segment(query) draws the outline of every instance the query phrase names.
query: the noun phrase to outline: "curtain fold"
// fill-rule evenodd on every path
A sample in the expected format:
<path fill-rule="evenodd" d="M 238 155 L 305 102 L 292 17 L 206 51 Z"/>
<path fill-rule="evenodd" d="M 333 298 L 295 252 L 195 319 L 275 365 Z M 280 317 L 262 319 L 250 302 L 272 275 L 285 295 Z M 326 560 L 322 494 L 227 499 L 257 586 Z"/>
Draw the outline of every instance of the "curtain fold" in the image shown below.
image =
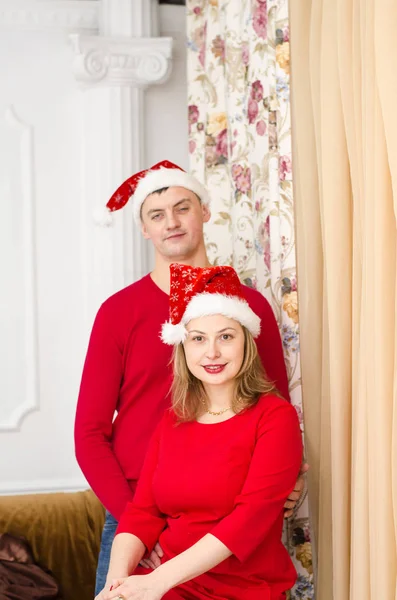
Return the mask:
<path fill-rule="evenodd" d="M 314 531 L 317 555 L 317 596 L 323 600 L 396 600 L 396 519 L 397 513 L 396 460 L 396 274 L 397 75 L 390 59 L 396 55 L 397 4 L 383 0 L 314 0 L 303 3 L 290 0 L 293 139 L 298 278 L 300 293 L 301 356 L 305 417 L 306 446 L 312 469 L 309 477 Z"/>

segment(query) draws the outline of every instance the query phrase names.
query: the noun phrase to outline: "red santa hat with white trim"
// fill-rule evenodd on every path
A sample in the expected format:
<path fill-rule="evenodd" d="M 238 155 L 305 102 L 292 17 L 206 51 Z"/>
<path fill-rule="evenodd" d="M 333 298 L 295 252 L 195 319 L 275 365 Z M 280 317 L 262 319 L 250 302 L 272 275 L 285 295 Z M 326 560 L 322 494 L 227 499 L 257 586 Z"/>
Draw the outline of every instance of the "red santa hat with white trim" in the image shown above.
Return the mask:
<path fill-rule="evenodd" d="M 220 314 L 237 321 L 251 332 L 254 338 L 260 334 L 260 317 L 253 312 L 245 298 L 242 285 L 235 270 L 229 266 L 220 266 L 200 268 L 174 263 L 170 265 L 171 284 L 170 289 L 170 320 L 162 325 L 161 338 L 164 343 L 171 345 L 176 345 L 183 342 L 187 335 L 186 325 L 193 319 L 204 316 Z"/>
<path fill-rule="evenodd" d="M 164 160 L 154 165 L 149 169 L 141 171 L 133 175 L 123 182 L 113 194 L 106 205 L 105 213 L 101 209 L 101 214 L 97 213 L 96 218 L 97 223 L 109 225 L 110 214 L 124 207 L 131 198 L 133 202 L 133 212 L 136 223 L 140 226 L 141 220 L 141 208 L 147 196 L 160 189 L 173 186 L 185 188 L 195 193 L 199 198 L 202 204 L 209 205 L 209 195 L 207 189 L 198 179 L 170 161 Z"/>

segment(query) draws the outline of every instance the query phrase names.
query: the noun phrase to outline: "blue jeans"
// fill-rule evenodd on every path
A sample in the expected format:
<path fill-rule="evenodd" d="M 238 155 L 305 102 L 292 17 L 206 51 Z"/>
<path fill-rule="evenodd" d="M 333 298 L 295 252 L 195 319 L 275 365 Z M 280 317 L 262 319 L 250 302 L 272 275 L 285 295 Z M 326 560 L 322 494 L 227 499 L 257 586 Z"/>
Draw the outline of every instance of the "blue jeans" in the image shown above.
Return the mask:
<path fill-rule="evenodd" d="M 105 586 L 109 566 L 111 549 L 118 523 L 114 517 L 107 511 L 106 512 L 105 521 L 102 534 L 100 550 L 96 574 L 96 578 L 95 595 L 99 594 Z"/>

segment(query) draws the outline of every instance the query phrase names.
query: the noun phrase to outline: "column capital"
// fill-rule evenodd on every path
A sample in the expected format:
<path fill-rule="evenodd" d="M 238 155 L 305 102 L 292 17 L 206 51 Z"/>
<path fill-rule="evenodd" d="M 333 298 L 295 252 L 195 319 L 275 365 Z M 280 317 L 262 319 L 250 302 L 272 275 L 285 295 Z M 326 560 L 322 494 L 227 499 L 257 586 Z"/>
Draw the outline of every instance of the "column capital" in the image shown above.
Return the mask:
<path fill-rule="evenodd" d="M 172 38 L 162 37 L 158 38 L 140 37 L 133 38 L 92 36 L 83 34 L 70 34 L 74 50 L 74 58 L 73 69 L 75 77 L 80 83 L 90 86 L 106 85 L 129 86 L 144 88 L 152 84 L 162 83 L 168 78 L 171 68 L 172 46 L 173 42 Z"/>

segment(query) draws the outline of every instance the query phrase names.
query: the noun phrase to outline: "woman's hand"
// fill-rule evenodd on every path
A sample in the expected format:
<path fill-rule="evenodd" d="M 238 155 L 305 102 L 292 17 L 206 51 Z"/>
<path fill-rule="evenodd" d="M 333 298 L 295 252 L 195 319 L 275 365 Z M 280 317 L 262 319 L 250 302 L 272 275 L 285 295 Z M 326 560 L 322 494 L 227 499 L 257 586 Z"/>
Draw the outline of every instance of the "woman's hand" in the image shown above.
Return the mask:
<path fill-rule="evenodd" d="M 107 591 L 103 597 L 96 597 L 100 600 L 116 600 L 120 598 L 123 600 L 160 600 L 167 591 L 151 574 L 146 575 L 135 575 L 125 578 L 116 579 L 112 583 L 112 589 Z"/>
<path fill-rule="evenodd" d="M 121 585 L 121 583 L 127 579 L 127 577 L 112 577 L 109 572 L 106 581 L 105 586 L 99 594 L 95 598 L 95 600 L 107 600 L 108 594 L 114 590 Z"/>
<path fill-rule="evenodd" d="M 102 590 L 95 598 L 95 600 L 105 600 L 106 596 L 109 592 L 111 590 L 112 584 L 110 583 L 106 583 L 105 587 Z"/>

